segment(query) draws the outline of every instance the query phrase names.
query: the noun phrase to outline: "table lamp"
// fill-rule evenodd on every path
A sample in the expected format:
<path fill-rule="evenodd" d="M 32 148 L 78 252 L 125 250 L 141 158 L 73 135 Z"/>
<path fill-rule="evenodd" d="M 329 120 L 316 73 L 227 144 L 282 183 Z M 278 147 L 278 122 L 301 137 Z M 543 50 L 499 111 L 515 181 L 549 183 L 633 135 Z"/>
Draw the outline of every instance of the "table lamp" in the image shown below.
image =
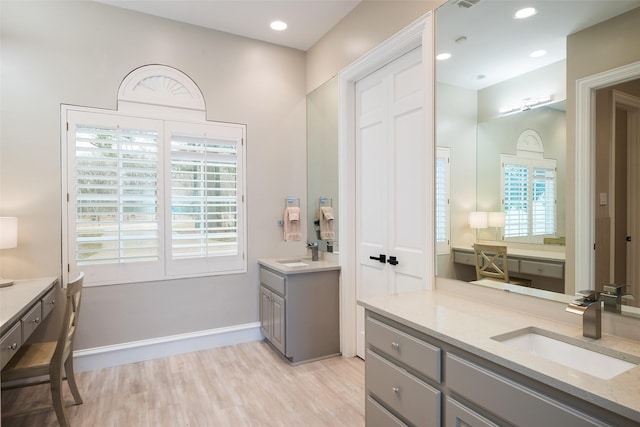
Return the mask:
<path fill-rule="evenodd" d="M 488 222 L 488 216 L 487 212 L 479 212 L 475 211 L 470 213 L 468 219 L 470 228 L 475 229 L 475 236 L 476 242 L 478 239 L 478 229 L 487 228 Z"/>
<path fill-rule="evenodd" d="M 499 212 L 488 212 L 488 227 L 495 227 L 496 231 L 496 240 L 501 240 L 498 235 L 498 229 L 505 226 L 505 211 Z"/>
<path fill-rule="evenodd" d="M 17 248 L 17 217 L 0 217 L 0 250 L 4 249 Z M 13 285 L 13 280 L 5 280 L 0 277 L 0 287 L 5 287 Z"/>

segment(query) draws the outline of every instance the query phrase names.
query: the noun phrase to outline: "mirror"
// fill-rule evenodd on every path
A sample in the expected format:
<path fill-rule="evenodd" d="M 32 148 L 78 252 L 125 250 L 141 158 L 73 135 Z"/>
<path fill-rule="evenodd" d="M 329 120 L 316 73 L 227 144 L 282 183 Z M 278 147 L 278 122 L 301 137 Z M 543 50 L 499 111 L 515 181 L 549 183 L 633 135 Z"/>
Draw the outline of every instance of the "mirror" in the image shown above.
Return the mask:
<path fill-rule="evenodd" d="M 514 19 L 515 13 L 523 4 L 516 1 L 470 1 L 450 0 L 436 10 L 436 55 L 450 53 L 450 59 L 436 61 L 436 147 L 448 147 L 449 167 L 448 245 L 437 242 L 436 275 L 467 281 L 476 281 L 475 262 L 472 258 L 472 244 L 476 241 L 506 244 L 515 262 L 512 275 L 519 284 L 513 287 L 528 293 L 532 289 L 542 289 L 541 296 L 554 296 L 547 292 L 574 294 L 573 284 L 565 286 L 566 256 L 572 249 L 573 241 L 565 240 L 568 219 L 566 213 L 567 199 L 574 196 L 573 180 L 567 176 L 567 152 L 574 154 L 567 146 L 567 108 L 575 108 L 575 104 L 563 102 L 567 96 L 567 63 L 573 52 L 565 40 L 568 35 L 584 30 L 613 17 L 627 13 L 640 5 L 638 1 L 605 2 L 599 1 L 582 3 L 579 11 L 572 1 L 529 1 L 526 6 L 535 8 L 537 13 L 526 19 Z M 502 180 L 506 180 L 500 157 L 519 155 L 556 161 L 555 186 L 555 222 L 553 230 L 536 241 L 512 238 L 507 231 L 508 220 Z M 498 212 L 505 212 L 507 224 L 503 226 L 471 229 L 468 220 L 470 212 Z M 520 136 L 534 130 L 541 148 L 534 153 L 518 153 Z M 546 50 L 546 55 L 534 57 L 528 55 L 540 49 Z M 607 43 L 599 33 L 598 43 Z"/>
<path fill-rule="evenodd" d="M 339 186 L 338 157 L 338 80 L 335 76 L 307 95 L 307 241 L 312 242 L 317 242 L 320 250 L 330 252 L 337 252 L 339 221 L 338 190 Z M 334 218 L 332 221 L 325 217 L 321 219 L 320 208 L 330 208 Z"/>

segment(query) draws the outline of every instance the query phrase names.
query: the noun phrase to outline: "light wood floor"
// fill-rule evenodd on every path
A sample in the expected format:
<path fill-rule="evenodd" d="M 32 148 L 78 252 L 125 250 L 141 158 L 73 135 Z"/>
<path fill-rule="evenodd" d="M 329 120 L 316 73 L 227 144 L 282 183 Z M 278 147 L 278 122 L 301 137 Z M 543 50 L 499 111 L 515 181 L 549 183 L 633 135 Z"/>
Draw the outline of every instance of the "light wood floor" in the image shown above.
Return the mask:
<path fill-rule="evenodd" d="M 70 422 L 73 427 L 125 426 L 130 427 L 187 426 L 191 427 L 210 426 L 364 426 L 364 362 L 357 358 L 348 359 L 337 357 L 295 366 L 286 363 L 264 342 L 253 342 L 197 352 L 133 364 L 75 374 L 84 401 L 82 405 L 68 407 Z M 21 389 L 3 391 L 1 399 L 3 413 L 19 408 L 26 402 L 37 405 L 50 402 L 48 384 Z M 2 426 L 57 426 L 56 418 L 52 408 L 48 411 L 14 418 L 2 418 Z M 73 402 L 66 383 L 65 388 L 68 405 Z"/>

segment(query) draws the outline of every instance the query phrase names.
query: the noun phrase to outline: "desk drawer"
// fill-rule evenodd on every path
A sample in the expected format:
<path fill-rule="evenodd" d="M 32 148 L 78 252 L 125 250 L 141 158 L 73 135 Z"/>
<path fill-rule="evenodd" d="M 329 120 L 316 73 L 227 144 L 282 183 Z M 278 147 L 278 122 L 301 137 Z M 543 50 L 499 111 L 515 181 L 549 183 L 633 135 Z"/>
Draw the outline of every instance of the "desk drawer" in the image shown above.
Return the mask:
<path fill-rule="evenodd" d="M 266 269 L 262 268 L 260 270 L 260 282 L 267 287 L 285 297 L 285 278 L 274 273 Z"/>
<path fill-rule="evenodd" d="M 536 261 L 532 261 L 522 260 L 520 263 L 520 272 L 535 275 L 556 278 L 560 279 L 564 278 L 564 265 L 559 263 L 551 263 Z"/>
<path fill-rule="evenodd" d="M 30 337 L 33 332 L 40 324 L 42 320 L 42 305 L 39 301 L 22 319 L 21 323 L 22 325 L 22 341 L 23 343 Z"/>
<path fill-rule="evenodd" d="M 22 330 L 20 322 L 16 322 L 16 324 L 4 335 L 0 339 L 0 368 L 5 366 L 8 361 L 13 357 L 22 345 Z"/>
<path fill-rule="evenodd" d="M 475 257 L 474 253 L 465 252 L 459 251 L 454 251 L 454 262 L 457 263 L 475 266 Z"/>
<path fill-rule="evenodd" d="M 407 421 L 416 426 L 440 426 L 440 400 L 441 392 L 421 381 L 404 370 L 396 366 L 370 350 L 366 352 L 365 384 L 366 389 L 374 398 L 404 417 Z"/>
<path fill-rule="evenodd" d="M 439 383 L 441 382 L 441 350 L 437 347 L 416 338 L 370 317 L 366 317 L 365 334 L 367 345 L 373 347 L 426 376 Z"/>
<path fill-rule="evenodd" d="M 54 308 L 56 303 L 56 292 L 55 288 L 50 291 L 41 299 L 42 305 L 42 319 L 46 318 Z"/>

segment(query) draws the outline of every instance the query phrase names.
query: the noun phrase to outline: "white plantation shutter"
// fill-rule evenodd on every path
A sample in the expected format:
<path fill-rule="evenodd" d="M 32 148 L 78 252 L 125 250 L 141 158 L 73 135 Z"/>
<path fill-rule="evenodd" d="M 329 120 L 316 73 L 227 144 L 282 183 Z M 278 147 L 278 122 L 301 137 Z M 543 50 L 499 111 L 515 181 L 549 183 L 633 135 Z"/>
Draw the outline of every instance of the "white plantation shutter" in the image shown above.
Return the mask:
<path fill-rule="evenodd" d="M 68 169 L 68 233 L 69 271 L 73 275 L 85 270 L 88 279 L 98 282 L 121 281 L 125 275 L 133 280 L 144 280 L 149 277 L 158 279 L 162 274 L 161 261 L 162 257 L 160 195 L 160 176 L 161 154 L 159 150 L 159 140 L 162 130 L 162 121 L 139 119 L 75 111 L 68 111 L 68 163 L 74 167 Z"/>
<path fill-rule="evenodd" d="M 524 242 L 535 243 L 542 242 L 543 237 L 554 236 L 556 231 L 556 161 L 551 159 L 525 158 L 515 156 L 501 155 L 502 177 L 501 182 L 503 207 L 505 214 L 505 221 L 504 234 L 505 238 Z"/>
<path fill-rule="evenodd" d="M 202 125 L 178 123 L 166 123 L 166 133 L 169 140 L 168 164 L 170 196 L 170 229 L 168 233 L 171 237 L 168 249 L 170 256 L 168 271 L 170 275 L 209 270 L 213 264 L 220 270 L 236 270 L 242 265 L 241 241 L 242 205 L 242 176 L 243 165 L 242 146 L 245 128 L 237 125 L 219 124 Z"/>
<path fill-rule="evenodd" d="M 443 147 L 436 147 L 435 170 L 435 216 L 436 254 L 448 254 L 450 251 L 450 149 Z"/>
<path fill-rule="evenodd" d="M 556 228 L 556 194 L 555 187 L 556 179 L 555 168 L 534 167 L 532 172 L 532 235 L 545 236 L 554 235 Z"/>

